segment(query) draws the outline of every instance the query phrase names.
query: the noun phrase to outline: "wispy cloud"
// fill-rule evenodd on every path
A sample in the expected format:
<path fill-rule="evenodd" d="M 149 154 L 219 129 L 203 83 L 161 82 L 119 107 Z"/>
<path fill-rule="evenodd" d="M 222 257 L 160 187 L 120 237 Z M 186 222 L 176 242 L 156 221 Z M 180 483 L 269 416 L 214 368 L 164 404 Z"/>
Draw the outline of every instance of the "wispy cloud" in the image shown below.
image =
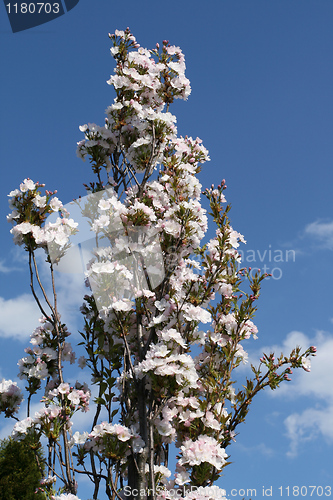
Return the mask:
<path fill-rule="evenodd" d="M 27 292 L 11 299 L 6 296 L 0 297 L 0 337 L 7 338 L 14 338 L 23 341 L 27 340 L 32 332 L 38 325 L 38 320 L 41 314 L 32 295 Z M 61 273 L 57 272 L 57 268 L 55 265 L 55 276 L 58 310 L 61 316 L 62 321 L 66 323 L 72 333 L 77 329 L 78 319 L 80 316 L 79 309 L 83 301 L 83 297 L 87 290 L 84 286 L 84 274 Z M 28 275 L 29 271 L 26 253 L 20 247 L 17 251 L 13 252 L 9 263 L 7 265 L 7 260 L 0 259 L 0 273 L 9 273 L 13 271 L 23 271 Z M 54 303 L 49 264 L 45 260 L 45 255 L 43 251 L 37 251 L 36 256 L 36 260 L 41 281 L 51 303 Z M 36 291 L 43 305 L 45 304 L 42 294 L 35 279 Z M 45 306 L 45 313 L 50 315 L 50 310 Z"/>
<path fill-rule="evenodd" d="M 32 296 L 28 294 L 23 294 L 15 298 L 6 299 L 0 296 L 0 336 L 4 338 L 14 338 L 23 341 L 27 340 L 32 332 L 38 325 L 38 320 L 41 314 Z"/>
<path fill-rule="evenodd" d="M 277 357 L 283 352 L 287 356 L 296 346 L 300 346 L 304 352 L 309 346 L 313 345 L 317 347 L 317 355 L 311 358 L 311 373 L 306 373 L 302 370 L 293 370 L 292 382 L 281 384 L 278 390 L 266 392 L 267 396 L 273 398 L 282 398 L 286 409 L 290 401 L 299 401 L 300 410 L 292 413 L 284 420 L 284 424 L 289 443 L 289 449 L 286 455 L 291 458 L 296 457 L 307 440 L 316 436 L 320 436 L 329 442 L 333 442 L 333 333 L 318 331 L 311 337 L 299 331 L 290 331 L 280 344 L 260 347 L 256 350 L 249 350 L 249 361 L 245 366 L 240 365 L 238 369 L 245 374 L 250 375 L 250 364 L 257 366 L 263 351 L 267 354 L 274 352 Z"/>
<path fill-rule="evenodd" d="M 310 256 L 314 251 L 323 250 L 333 250 L 333 220 L 317 219 L 317 220 L 309 223 L 295 234 L 294 239 L 280 243 L 281 248 L 287 248 L 292 250 L 296 256 Z"/>
<path fill-rule="evenodd" d="M 333 386 L 331 382 L 333 378 L 333 335 L 319 330 L 312 339 L 300 331 L 292 331 L 286 337 L 281 346 L 275 345 L 262 350 L 266 352 L 274 352 L 278 355 L 281 351 L 288 355 L 297 344 L 304 349 L 312 345 L 317 346 L 317 356 L 311 359 L 311 373 L 306 374 L 301 370 L 294 370 L 292 377 L 292 382 L 280 386 L 279 390 L 267 393 L 274 397 L 283 397 L 284 401 L 295 400 L 300 397 L 307 398 L 309 405 L 302 403 L 304 410 L 290 414 L 285 420 L 284 424 L 290 445 L 287 455 L 291 457 L 296 457 L 303 444 L 314 437 L 320 435 L 329 441 L 333 441 Z"/>
<path fill-rule="evenodd" d="M 79 310 L 83 302 L 83 296 L 87 293 L 87 289 L 84 285 L 84 273 L 72 273 L 58 272 L 56 265 L 54 268 L 54 275 L 58 312 L 60 314 L 62 322 L 66 323 L 69 329 L 73 333 L 78 327 L 78 323 L 82 324 L 81 317 Z M 44 252 L 36 252 L 36 260 L 40 279 L 46 293 L 51 304 L 54 304 L 54 300 L 51 277 L 49 264 L 45 260 L 45 256 Z M 42 303 L 45 304 L 44 300 L 36 282 L 35 281 L 36 291 L 40 298 Z M 45 310 L 46 314 L 52 314 L 46 305 Z M 25 269 L 28 270 L 28 265 Z"/>
<path fill-rule="evenodd" d="M 326 221 L 318 220 L 311 223 L 306 226 L 304 232 L 305 236 L 311 236 L 316 244 L 323 248 L 333 249 L 333 221 Z"/>
<path fill-rule="evenodd" d="M 297 456 L 299 449 L 308 439 L 312 439 L 316 436 L 320 435 L 329 441 L 333 443 L 333 387 L 332 383 L 333 377 L 333 336 L 318 332 L 315 339 L 315 343 L 318 349 L 316 357 L 312 359 L 312 366 L 311 373 L 306 377 L 296 376 L 294 383 L 290 388 L 290 396 L 295 397 L 298 395 L 307 396 L 312 405 L 300 412 L 294 413 L 287 417 L 284 423 L 290 443 L 290 448 L 288 452 L 288 456 L 293 457 Z"/>
<path fill-rule="evenodd" d="M 6 274 L 10 273 L 14 271 L 21 271 L 21 269 L 17 267 L 14 267 L 6 265 L 4 260 L 0 260 L 0 273 L 4 273 Z"/>
<path fill-rule="evenodd" d="M 323 402 L 333 402 L 333 385 L 327 382 L 333 380 L 333 334 L 318 331 L 313 339 L 301 332 L 293 331 L 286 336 L 282 346 L 273 346 L 269 349 L 277 354 L 281 352 L 288 354 L 296 345 L 300 346 L 304 349 L 312 345 L 317 346 L 317 355 L 311 358 L 311 373 L 305 375 L 303 370 L 294 370 L 292 377 L 293 382 L 290 384 L 283 384 L 278 391 L 272 393 L 274 397 L 294 398 L 297 396 L 308 396 L 312 401 Z"/>
<path fill-rule="evenodd" d="M 28 269 L 27 267 L 28 261 L 28 255 L 26 251 L 22 247 L 18 246 L 14 246 L 8 253 L 4 258 L 0 258 L 0 272 L 4 273 L 17 272 L 21 272 Z"/>
<path fill-rule="evenodd" d="M 300 413 L 294 413 L 287 417 L 284 422 L 290 442 L 290 447 L 286 455 L 292 458 L 297 457 L 301 445 L 309 441 L 312 441 L 320 435 L 324 436 L 329 440 L 333 441 L 333 405 L 332 402 L 326 406 L 319 409 L 315 408 L 309 408 Z"/>
<path fill-rule="evenodd" d="M 252 455 L 255 453 L 257 453 L 267 457 L 271 457 L 275 455 L 276 451 L 272 448 L 268 447 L 265 443 L 258 443 L 257 445 L 253 446 L 246 446 L 240 442 L 236 441 L 235 445 L 242 453 L 246 453 L 248 455 Z"/>

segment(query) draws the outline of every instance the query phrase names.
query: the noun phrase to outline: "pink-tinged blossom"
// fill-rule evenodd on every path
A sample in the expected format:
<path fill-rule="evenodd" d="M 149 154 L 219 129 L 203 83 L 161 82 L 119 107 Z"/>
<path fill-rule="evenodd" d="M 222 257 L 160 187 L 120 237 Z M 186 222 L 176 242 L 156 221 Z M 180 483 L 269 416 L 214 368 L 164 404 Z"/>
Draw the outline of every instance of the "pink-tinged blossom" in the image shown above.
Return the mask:
<path fill-rule="evenodd" d="M 187 354 L 173 354 L 169 355 L 169 351 L 165 344 L 160 343 L 151 345 L 144 360 L 134 367 L 135 372 L 138 377 L 141 378 L 147 373 L 151 371 L 156 375 L 162 376 L 174 376 L 178 385 L 182 386 L 197 387 L 198 375 L 194 365 L 194 362 L 191 356 Z"/>
<path fill-rule="evenodd" d="M 157 333 L 157 334 L 163 341 L 168 342 L 173 342 L 180 345 L 181 347 L 186 348 L 186 344 L 180 333 L 175 329 L 173 328 L 169 328 L 171 329 L 165 329 Z"/>
<path fill-rule="evenodd" d="M 113 56 L 119 53 L 119 47 L 112 47 L 110 50 L 110 51 Z"/>
<path fill-rule="evenodd" d="M 203 323 L 207 323 L 211 321 L 211 315 L 208 311 L 201 307 L 197 306 L 190 305 L 185 307 L 184 308 L 184 316 L 186 320 L 191 321 L 199 321 Z"/>
<path fill-rule="evenodd" d="M 220 424 L 211 411 L 207 411 L 205 414 L 204 418 L 202 419 L 205 426 L 219 431 L 221 429 L 221 425 Z"/>
<path fill-rule="evenodd" d="M 111 306 L 115 311 L 120 312 L 120 311 L 127 312 L 131 310 L 133 306 L 133 302 L 127 299 L 122 299 L 124 300 L 118 300 L 111 303 Z"/>
<path fill-rule="evenodd" d="M 36 207 L 40 208 L 44 208 L 46 207 L 46 203 L 47 197 L 45 196 L 41 196 L 38 194 L 37 194 L 34 199 L 33 201 L 36 206 Z"/>
<path fill-rule="evenodd" d="M 58 386 L 57 391 L 57 393 L 64 394 L 69 394 L 70 388 L 69 384 L 67 383 L 62 383 Z"/>
<path fill-rule="evenodd" d="M 73 411 L 80 409 L 80 410 L 85 412 L 89 410 L 89 402 L 91 394 L 86 384 L 81 384 L 78 382 L 76 382 L 74 388 L 67 383 L 63 383 L 49 392 L 49 397 L 53 398 L 57 397 L 60 402 L 62 402 L 61 395 L 65 396 L 65 400 L 67 400 Z"/>
<path fill-rule="evenodd" d="M 228 335 L 231 335 L 235 333 L 237 329 L 237 322 L 234 314 L 232 313 L 228 313 L 227 315 L 221 314 L 219 315 L 218 320 L 218 324 L 224 327 Z"/>
<path fill-rule="evenodd" d="M 128 428 L 119 424 L 115 424 L 114 427 L 115 434 L 116 434 L 118 439 L 121 441 L 128 441 L 133 435 Z"/>
<path fill-rule="evenodd" d="M 166 481 L 171 475 L 171 471 L 166 467 L 162 465 L 154 465 L 154 471 L 155 477 L 158 476 L 160 481 L 163 481 L 161 482 L 165 484 L 168 482 Z M 146 473 L 150 472 L 149 471 L 149 466 L 147 463 L 145 469 Z"/>
<path fill-rule="evenodd" d="M 239 241 L 245 243 L 247 243 L 246 242 L 243 235 L 234 230 L 230 227 L 229 237 L 229 241 L 232 247 L 234 248 L 238 248 L 239 246 Z"/>
<path fill-rule="evenodd" d="M 34 425 L 39 424 L 43 427 L 44 424 L 47 424 L 54 421 L 60 415 L 61 411 L 61 406 L 51 406 L 49 407 L 44 407 L 37 411 L 34 416 Z"/>
<path fill-rule="evenodd" d="M 51 486 L 55 483 L 56 483 L 57 478 L 54 476 L 49 475 L 49 476 L 41 480 L 40 484 L 46 486 Z"/>
<path fill-rule="evenodd" d="M 204 462 L 210 463 L 213 466 L 218 470 L 221 470 L 226 461 L 227 455 L 225 451 L 213 437 L 202 435 L 201 434 L 196 441 L 188 440 L 180 447 L 182 456 L 178 462 L 181 466 L 185 465 L 192 466 L 199 465 Z"/>
<path fill-rule="evenodd" d="M 15 219 L 20 217 L 20 213 L 16 210 L 13 210 L 11 213 L 6 216 L 7 221 L 10 222 L 14 222 L 15 220 Z"/>
<path fill-rule="evenodd" d="M 248 362 L 248 353 L 246 352 L 241 344 L 238 344 L 237 347 L 236 354 L 235 354 L 236 356 L 241 358 L 244 365 L 245 364 Z"/>
<path fill-rule="evenodd" d="M 35 189 L 36 185 L 31 179 L 27 178 L 20 184 L 20 190 L 23 194 L 24 193 L 30 190 L 31 191 L 33 191 Z"/>
<path fill-rule="evenodd" d="M 180 470 L 180 471 L 175 473 L 175 483 L 180 486 L 182 486 L 190 482 L 190 474 L 184 469 L 185 470 Z M 180 466 L 179 469 L 181 469 Z"/>
<path fill-rule="evenodd" d="M 254 339 L 257 339 L 258 328 L 254 324 L 251 320 L 246 320 L 242 325 L 240 332 L 241 333 L 243 338 L 247 339 L 251 337 L 251 334 Z"/>
<path fill-rule="evenodd" d="M 176 434 L 176 430 L 174 426 L 170 423 L 170 421 L 166 419 L 161 419 L 163 420 L 158 420 L 154 422 L 159 435 L 163 436 L 164 438 L 169 437 L 169 440 L 164 439 L 164 441 L 169 442 L 173 442 L 175 438 Z"/>
<path fill-rule="evenodd" d="M 303 357 L 302 358 L 302 367 L 305 371 L 310 372 L 311 370 L 311 362 L 309 358 Z"/>
<path fill-rule="evenodd" d="M 52 210 L 55 211 L 59 211 L 63 206 L 62 202 L 56 197 L 53 197 L 50 201 L 49 205 Z"/>
<path fill-rule="evenodd" d="M 116 29 L 115 32 L 114 36 L 115 35 L 117 37 L 125 38 L 125 32 L 121 30 Z"/>
<path fill-rule="evenodd" d="M 20 403 L 22 402 L 23 398 L 21 391 L 16 382 L 9 380 L 2 379 L 0 383 L 0 413 L 4 412 L 7 417 L 11 416 L 18 411 Z"/>
<path fill-rule="evenodd" d="M 64 361 L 69 361 L 71 365 L 72 364 L 75 362 L 76 357 L 75 353 L 72 348 L 71 344 L 69 342 L 65 342 L 63 346 L 62 356 Z"/>
<path fill-rule="evenodd" d="M 38 362 L 38 360 L 36 364 L 29 369 L 28 373 L 28 377 L 31 378 L 35 378 L 43 380 L 43 379 L 47 378 L 49 374 L 47 364 L 43 361 Z"/>
<path fill-rule="evenodd" d="M 216 287 L 215 288 L 216 292 L 220 293 L 222 295 L 227 298 L 229 298 L 231 297 L 233 293 L 233 289 L 232 285 L 222 281 L 223 282 L 218 283 Z"/>
<path fill-rule="evenodd" d="M 75 432 L 70 441 L 70 445 L 71 447 L 75 445 L 84 445 L 87 440 L 89 436 L 88 432 L 83 432 L 81 435 L 78 431 L 76 432 Z"/>
<path fill-rule="evenodd" d="M 191 409 L 185 409 L 187 410 L 183 410 L 179 411 L 178 418 L 179 422 L 184 424 L 186 428 L 187 427 L 190 427 L 191 423 L 196 419 L 200 419 L 204 416 L 204 412 L 198 409 L 194 411 L 189 410 Z"/>
<path fill-rule="evenodd" d="M 20 379 L 26 379 L 33 378 L 41 380 L 53 375 L 56 367 L 57 353 L 54 342 L 52 339 L 52 334 L 53 326 L 43 318 L 39 321 L 43 323 L 32 332 L 30 342 L 33 347 L 24 349 L 28 356 L 21 358 L 18 362 Z"/>
<path fill-rule="evenodd" d="M 80 356 L 78 360 L 78 366 L 82 369 L 84 369 L 85 368 L 87 364 L 86 359 L 84 356 Z"/>
<path fill-rule="evenodd" d="M 22 222 L 14 226 L 10 231 L 14 238 L 14 243 L 18 245 L 22 245 L 24 241 L 24 236 L 30 233 L 35 240 L 35 244 L 42 246 L 49 244 L 54 243 L 61 248 L 68 243 L 71 235 L 76 233 L 78 224 L 74 220 L 67 217 L 58 217 L 54 223 L 48 222 L 43 227 L 29 222 Z M 33 200 L 39 200 L 36 207 L 36 211 L 44 206 L 44 197 L 37 195 Z M 54 209 L 59 210 L 61 202 L 55 204 Z M 57 257 L 57 250 L 53 248 L 51 254 L 53 251 L 53 257 Z M 14 223 L 16 217 L 10 216 L 9 220 Z M 52 201 L 49 206 L 51 208 Z"/>
<path fill-rule="evenodd" d="M 141 453 L 143 450 L 144 443 L 140 436 L 132 429 L 122 425 L 118 424 L 114 425 L 105 421 L 95 426 L 92 431 L 89 435 L 89 441 L 87 441 L 85 445 L 86 449 L 90 449 L 91 448 L 95 451 L 103 451 L 105 446 L 104 437 L 109 436 L 113 436 L 121 442 L 130 442 L 132 446 L 136 448 L 136 453 Z"/>
<path fill-rule="evenodd" d="M 12 228 L 10 232 L 15 236 L 16 234 L 20 234 L 25 235 L 31 232 L 32 228 L 34 227 L 31 223 L 27 222 L 23 222 L 19 224 L 18 224 Z"/>
<path fill-rule="evenodd" d="M 30 417 L 27 417 L 27 418 L 20 421 L 15 424 L 11 435 L 13 439 L 19 439 L 24 436 L 27 432 L 34 424 L 34 419 Z"/>
<path fill-rule="evenodd" d="M 72 390 L 68 395 L 67 397 L 70 402 L 75 405 L 79 405 L 80 403 L 80 395 L 78 391 L 74 390 Z"/>
<path fill-rule="evenodd" d="M 7 196 L 13 198 L 15 198 L 21 194 L 21 191 L 18 189 L 14 189 L 16 190 L 12 190 Z"/>

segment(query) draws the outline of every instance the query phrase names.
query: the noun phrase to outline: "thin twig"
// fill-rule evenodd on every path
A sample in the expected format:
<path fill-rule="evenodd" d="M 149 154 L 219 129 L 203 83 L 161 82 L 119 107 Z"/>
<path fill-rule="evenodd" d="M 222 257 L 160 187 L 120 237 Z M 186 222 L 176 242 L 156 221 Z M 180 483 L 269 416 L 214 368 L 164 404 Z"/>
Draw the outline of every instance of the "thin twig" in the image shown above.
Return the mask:
<path fill-rule="evenodd" d="M 53 314 L 54 314 L 54 311 L 52 306 L 48 298 L 44 288 L 42 284 L 39 276 L 38 267 L 36 261 L 34 252 L 32 252 L 31 251 L 33 260 L 37 281 L 43 294 L 44 298 L 46 302 Z"/>
<path fill-rule="evenodd" d="M 30 287 L 34 298 L 41 312 L 46 319 L 52 324 L 53 324 L 53 320 L 48 315 L 41 304 L 39 299 L 34 288 L 33 280 L 33 276 L 32 259 L 33 252 L 29 249 L 29 260 L 30 280 Z"/>

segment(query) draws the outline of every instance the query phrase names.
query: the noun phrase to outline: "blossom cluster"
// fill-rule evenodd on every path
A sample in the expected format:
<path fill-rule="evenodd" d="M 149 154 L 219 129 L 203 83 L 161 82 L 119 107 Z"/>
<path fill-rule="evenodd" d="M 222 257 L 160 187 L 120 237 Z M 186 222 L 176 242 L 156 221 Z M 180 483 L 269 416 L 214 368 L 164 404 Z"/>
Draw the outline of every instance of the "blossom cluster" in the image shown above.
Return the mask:
<path fill-rule="evenodd" d="M 100 453 L 106 456 L 119 459 L 128 456 L 131 452 L 138 453 L 142 453 L 145 444 L 134 425 L 130 428 L 120 424 L 112 424 L 105 421 L 93 427 L 95 428 L 89 433 L 85 433 L 81 435 L 77 433 L 73 437 L 72 444 L 80 445 L 84 445 L 84 450 L 87 451 L 91 450 L 95 453 Z"/>
<path fill-rule="evenodd" d="M 154 420 L 154 424 L 158 432 L 163 438 L 164 442 L 168 443 L 173 442 L 178 434 L 178 440 L 181 436 L 188 440 L 188 434 L 191 428 L 199 423 L 204 427 L 207 433 L 217 432 L 217 436 L 220 440 L 223 436 L 221 428 L 221 420 L 224 419 L 228 424 L 229 416 L 227 410 L 222 407 L 221 403 L 216 403 L 214 406 L 210 405 L 204 405 L 197 396 L 191 395 L 186 395 L 183 390 L 178 392 L 177 396 L 170 398 L 168 402 L 164 407 L 159 417 Z M 218 442 L 215 446 L 219 447 Z"/>
<path fill-rule="evenodd" d="M 44 399 L 48 402 L 52 401 L 53 403 L 55 397 L 58 400 L 59 404 L 65 405 L 73 412 L 79 409 L 84 412 L 87 412 L 89 409 L 89 402 L 91 395 L 91 393 L 86 383 L 82 384 L 77 381 L 74 386 L 75 387 L 71 386 L 67 383 L 61 383 L 53 389 L 49 390 L 47 394 Z"/>
<path fill-rule="evenodd" d="M 215 439 L 209 436 L 200 435 L 196 441 L 188 440 L 181 446 L 182 458 L 178 461 L 179 465 L 191 465 L 189 466 L 199 465 L 204 462 L 209 463 L 219 470 L 221 470 L 226 460 L 227 455 L 224 449 L 220 447 Z"/>
<path fill-rule="evenodd" d="M 90 259 L 87 263 L 87 275 L 98 309 L 109 308 L 119 311 L 128 311 L 131 307 L 131 302 L 123 298 L 127 291 L 135 296 L 141 295 L 148 287 L 145 272 L 149 277 L 149 281 L 155 285 L 159 284 L 165 275 L 158 266 L 163 260 L 157 230 L 150 225 L 156 218 L 152 209 L 141 203 L 135 203 L 127 206 L 119 201 L 114 190 L 110 188 L 107 190 L 89 195 L 78 201 L 85 218 L 91 219 L 90 229 L 95 235 L 98 245 L 89 255 Z"/>
<path fill-rule="evenodd" d="M 86 412 L 89 407 L 90 391 L 85 384 L 81 384 L 77 381 L 74 388 L 67 383 L 61 383 L 54 389 L 48 392 L 48 395 L 41 400 L 47 404 L 36 412 L 34 417 L 28 417 L 16 423 L 13 429 L 12 434 L 13 439 L 21 439 L 28 433 L 30 429 L 35 429 L 49 437 L 55 438 L 59 436 L 60 430 L 64 425 L 69 431 L 71 426 L 69 419 L 73 416 L 75 411 L 80 410 Z"/>
<path fill-rule="evenodd" d="M 23 398 L 21 391 L 16 382 L 9 380 L 2 379 L 0 383 L 0 412 L 4 412 L 5 416 L 8 417 L 13 416 L 18 410 Z"/>
<path fill-rule="evenodd" d="M 197 387 L 198 375 L 195 369 L 193 358 L 187 354 L 171 354 L 164 343 L 160 343 L 158 344 L 151 344 L 149 351 L 148 351 L 145 359 L 135 367 L 135 374 L 139 377 L 143 377 L 145 373 L 151 372 L 162 377 L 170 376 L 175 377 L 177 384 L 183 387 L 185 383 L 188 387 Z"/>
<path fill-rule="evenodd" d="M 175 117 L 169 112 L 164 110 L 176 98 L 186 99 L 191 91 L 188 79 L 185 76 L 185 58 L 179 47 L 171 46 L 165 41 L 160 52 L 157 46 L 155 50 L 149 51 L 139 46 L 134 37 L 128 30 L 124 31 L 117 30 L 110 38 L 114 42 L 111 51 L 117 62 L 115 73 L 108 82 L 116 91 L 117 96 L 113 105 L 109 106 L 106 111 L 107 115 L 105 128 L 92 124 L 88 124 L 81 127 L 81 131 L 85 133 L 85 139 L 78 143 L 78 155 L 84 159 L 88 154 L 94 159 L 97 167 L 104 166 L 109 171 L 111 167 L 110 157 L 119 146 L 125 152 L 127 159 L 137 171 L 144 171 L 150 162 L 152 169 L 163 160 L 165 149 L 170 139 L 176 137 Z"/>
<path fill-rule="evenodd" d="M 19 378 L 30 381 L 30 387 L 33 392 L 40 387 L 40 381 L 44 380 L 50 377 L 57 378 L 57 361 L 58 355 L 57 350 L 58 346 L 56 333 L 52 324 L 43 317 L 40 320 L 41 325 L 32 332 L 30 342 L 33 347 L 24 348 L 27 355 L 18 361 L 19 371 Z M 76 356 L 70 343 L 64 341 L 62 344 L 62 361 L 68 361 L 72 364 L 74 363 Z M 67 328 L 63 326 L 63 334 L 67 336 L 69 335 Z"/>
<path fill-rule="evenodd" d="M 73 220 L 68 217 L 69 214 L 64 211 L 62 202 L 55 196 L 53 196 L 56 192 L 45 191 L 45 195 L 41 196 L 41 189 L 44 185 L 27 178 L 20 185 L 19 189 L 12 190 L 9 194 L 9 205 L 12 211 L 7 217 L 8 221 L 15 225 L 10 231 L 13 236 L 14 243 L 18 245 L 26 244 L 29 247 L 45 247 L 48 245 L 55 245 L 59 250 L 67 244 L 71 235 L 75 233 L 77 225 Z M 58 211 L 61 215 L 57 218 L 53 217 L 54 222 L 49 221 L 45 224 L 46 218 L 51 214 L 56 214 Z"/>

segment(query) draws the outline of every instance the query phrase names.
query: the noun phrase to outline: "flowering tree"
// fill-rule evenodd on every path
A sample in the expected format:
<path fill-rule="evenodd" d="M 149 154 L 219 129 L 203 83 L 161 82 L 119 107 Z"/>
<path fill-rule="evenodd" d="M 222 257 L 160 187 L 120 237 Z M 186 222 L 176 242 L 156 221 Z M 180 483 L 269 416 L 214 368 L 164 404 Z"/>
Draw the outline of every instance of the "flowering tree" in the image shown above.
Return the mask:
<path fill-rule="evenodd" d="M 245 339 L 256 338 L 257 328 L 252 322 L 262 281 L 266 276 L 241 267 L 237 249 L 244 238 L 230 224 L 224 193 L 226 181 L 203 191 L 196 176 L 209 158 L 201 140 L 177 136 L 176 119 L 169 110 L 175 99 L 188 99 L 190 87 L 181 50 L 165 41 L 153 50 L 142 49 L 128 29 L 111 35 L 111 52 L 116 61 L 115 73 L 108 82 L 116 91 L 114 103 L 107 108 L 104 127 L 90 124 L 79 127 L 86 137 L 78 144 L 78 155 L 83 159 L 89 158 L 95 181 L 86 186 L 87 195 L 66 208 L 56 196 L 56 192 L 43 191 L 44 185 L 25 179 L 19 188 L 10 193 L 12 231 L 14 242 L 28 251 L 31 290 L 42 314 L 41 324 L 31 335 L 31 346 L 19 362 L 20 378 L 26 380 L 28 416 L 14 425 L 13 436 L 17 439 L 29 434 L 37 449 L 41 441 L 46 446 L 48 475 L 40 485 L 46 499 L 75 499 L 80 475 L 86 475 L 92 482 L 92 499 L 97 499 L 102 488 L 109 499 L 170 499 L 177 495 L 188 500 L 224 499 L 226 493 L 215 484 L 228 462 L 226 449 L 235 438 L 237 426 L 244 421 L 254 396 L 265 387 L 277 388 L 282 381 L 289 380 L 293 368 L 310 369 L 309 356 L 316 354 L 313 346 L 303 352 L 297 346 L 289 356 L 264 354 L 240 389 L 236 385 L 233 371 L 248 358 L 243 346 Z M 82 308 L 84 327 L 81 333 L 85 355 L 79 358 L 79 366 L 90 368 L 95 394 L 90 426 L 85 433 L 74 432 L 71 420 L 76 411 L 88 411 L 90 392 L 87 384 L 78 382 L 72 386 L 66 382 L 64 362 L 75 363 L 75 354 L 68 340 L 69 333 L 60 316 L 55 281 L 55 270 L 75 266 L 82 261 L 85 265 L 87 293 Z M 0 410 L 13 419 L 23 398 L 15 382 L 3 380 L 0 386 Z M 205 245 L 200 244 L 207 230 L 207 215 L 200 202 L 201 193 L 207 198 L 217 233 Z M 52 291 L 50 295 L 40 277 L 37 251 L 45 250 Z M 30 417 L 30 400 L 44 385 L 44 407 Z M 174 476 L 169 468 L 171 459 L 176 462 Z M 79 223 L 70 217 L 69 211 L 78 214 Z"/>

